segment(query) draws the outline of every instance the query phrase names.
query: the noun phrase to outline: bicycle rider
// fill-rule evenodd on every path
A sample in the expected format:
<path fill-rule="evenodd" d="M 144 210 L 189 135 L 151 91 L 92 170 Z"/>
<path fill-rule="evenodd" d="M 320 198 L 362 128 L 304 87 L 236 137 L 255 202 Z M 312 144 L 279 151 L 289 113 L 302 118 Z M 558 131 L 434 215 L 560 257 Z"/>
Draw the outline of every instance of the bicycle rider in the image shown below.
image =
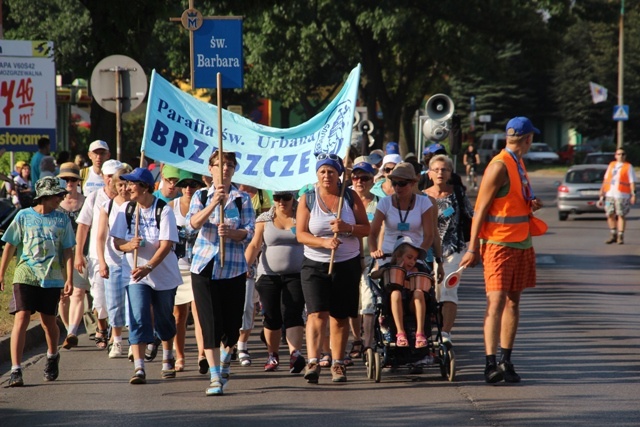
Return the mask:
<path fill-rule="evenodd" d="M 480 157 L 478 152 L 473 144 L 469 144 L 466 151 L 464 153 L 463 161 L 466 167 L 466 174 L 468 183 L 473 185 L 473 187 L 476 191 L 478 189 L 477 180 L 477 173 L 476 169 L 480 163 Z"/>

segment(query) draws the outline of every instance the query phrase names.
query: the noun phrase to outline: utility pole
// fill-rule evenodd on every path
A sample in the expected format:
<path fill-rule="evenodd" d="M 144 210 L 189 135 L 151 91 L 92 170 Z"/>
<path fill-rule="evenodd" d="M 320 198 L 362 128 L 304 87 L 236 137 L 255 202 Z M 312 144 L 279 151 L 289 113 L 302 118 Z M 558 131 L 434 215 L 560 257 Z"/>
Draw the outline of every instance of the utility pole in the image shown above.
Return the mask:
<path fill-rule="evenodd" d="M 618 75 L 618 104 L 621 109 L 623 105 L 624 85 L 624 0 L 621 0 L 621 5 L 619 23 L 619 51 L 618 68 L 619 66 Z M 623 148 L 623 128 L 624 120 L 618 120 L 617 125 L 617 148 Z"/>

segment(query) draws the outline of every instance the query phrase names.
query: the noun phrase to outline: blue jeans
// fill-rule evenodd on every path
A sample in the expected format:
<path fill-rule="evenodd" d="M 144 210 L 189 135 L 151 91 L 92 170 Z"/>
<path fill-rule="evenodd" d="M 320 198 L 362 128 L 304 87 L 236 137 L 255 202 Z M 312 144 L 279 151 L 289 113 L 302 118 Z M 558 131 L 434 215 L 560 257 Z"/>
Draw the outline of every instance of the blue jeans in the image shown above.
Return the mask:
<path fill-rule="evenodd" d="M 157 291 L 145 284 L 130 284 L 126 287 L 127 291 L 129 330 L 129 340 L 130 344 L 146 344 L 154 342 L 154 329 L 157 336 L 163 341 L 169 340 L 175 336 L 176 332 L 176 328 L 175 319 L 173 313 L 176 289 Z M 151 306 L 153 306 L 153 323 L 152 325 Z"/>

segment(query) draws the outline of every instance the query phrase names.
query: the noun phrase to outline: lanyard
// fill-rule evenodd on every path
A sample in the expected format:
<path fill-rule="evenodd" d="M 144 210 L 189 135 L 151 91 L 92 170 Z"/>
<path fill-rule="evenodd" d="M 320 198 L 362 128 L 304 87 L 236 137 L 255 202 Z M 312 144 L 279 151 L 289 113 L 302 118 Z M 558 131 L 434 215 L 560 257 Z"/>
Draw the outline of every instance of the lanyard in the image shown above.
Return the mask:
<path fill-rule="evenodd" d="M 408 217 L 409 213 L 411 209 L 411 206 L 414 201 L 415 195 L 412 195 L 410 202 L 405 215 L 403 219 L 402 214 L 402 212 L 400 208 L 400 202 L 398 197 L 396 194 L 396 201 L 398 213 L 400 219 L 400 223 L 405 223 Z"/>
<path fill-rule="evenodd" d="M 522 192 L 523 196 L 526 201 L 531 201 L 535 199 L 535 195 L 529 181 L 526 173 L 520 162 L 517 158 L 514 152 L 508 148 L 504 148 L 511 156 L 516 163 L 517 167 L 520 177 L 522 188 Z"/>

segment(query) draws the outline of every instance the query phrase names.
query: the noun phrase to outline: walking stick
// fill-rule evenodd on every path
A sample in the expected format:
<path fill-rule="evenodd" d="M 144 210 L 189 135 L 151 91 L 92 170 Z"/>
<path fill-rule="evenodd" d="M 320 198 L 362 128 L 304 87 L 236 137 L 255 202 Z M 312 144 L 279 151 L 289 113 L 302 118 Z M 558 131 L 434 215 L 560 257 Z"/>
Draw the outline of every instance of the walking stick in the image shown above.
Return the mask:
<path fill-rule="evenodd" d="M 340 220 L 341 218 L 342 209 L 344 201 L 344 196 L 346 188 L 346 183 L 350 176 L 350 170 L 345 168 L 344 177 L 344 181 L 340 193 L 338 208 L 337 219 Z M 331 250 L 330 262 L 328 272 L 328 274 L 332 274 L 333 267 L 334 263 L 336 249 L 335 248 Z M 345 159 L 348 159 L 349 155 L 349 148 L 345 157 Z M 339 233 L 334 233 L 334 238 L 337 238 Z"/>
<path fill-rule="evenodd" d="M 135 215 L 134 238 L 140 237 L 139 236 L 139 220 L 140 206 L 137 202 L 136 207 Z M 137 264 L 138 248 L 134 249 L 133 258 L 133 265 L 134 269 L 137 268 Z M 144 165 L 144 150 L 141 151 L 140 166 L 138 167 L 142 168 Z"/>
<path fill-rule="evenodd" d="M 222 127 L 222 96 L 221 92 L 222 86 L 222 76 L 219 71 L 217 74 L 217 92 L 218 126 L 218 139 L 219 161 L 219 174 L 220 183 L 223 184 L 223 169 L 224 165 L 223 160 L 223 150 Z M 219 237 L 220 251 L 220 266 L 224 267 L 225 252 L 224 237 Z M 223 201 L 220 205 L 219 210 L 220 208 L 220 224 L 224 224 L 224 205 L 227 201 Z"/>

